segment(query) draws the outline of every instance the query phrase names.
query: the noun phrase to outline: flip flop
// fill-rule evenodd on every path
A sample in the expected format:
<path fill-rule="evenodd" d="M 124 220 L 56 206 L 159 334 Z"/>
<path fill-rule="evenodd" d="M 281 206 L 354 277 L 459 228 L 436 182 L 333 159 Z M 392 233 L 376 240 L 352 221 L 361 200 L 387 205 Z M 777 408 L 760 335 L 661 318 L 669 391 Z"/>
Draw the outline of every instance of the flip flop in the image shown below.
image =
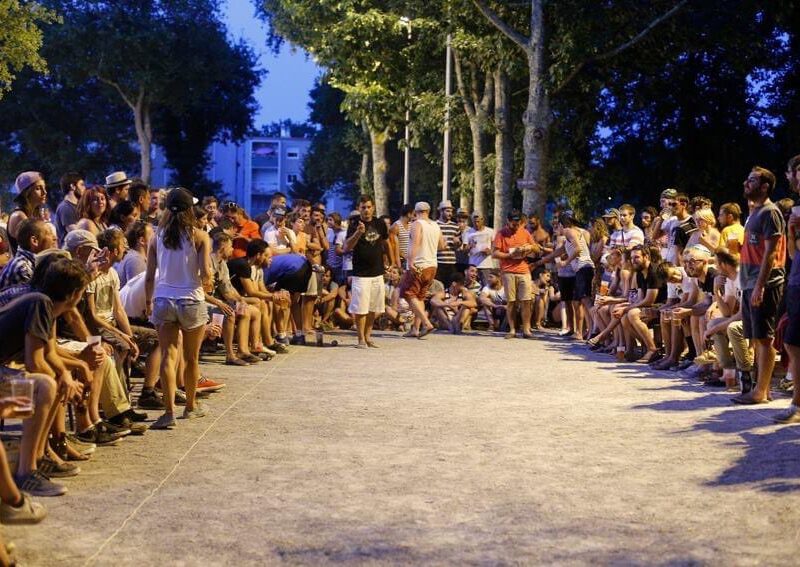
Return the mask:
<path fill-rule="evenodd" d="M 434 327 L 426 327 L 423 329 L 421 329 L 417 338 L 419 339 L 423 339 L 425 337 L 434 330 Z"/>

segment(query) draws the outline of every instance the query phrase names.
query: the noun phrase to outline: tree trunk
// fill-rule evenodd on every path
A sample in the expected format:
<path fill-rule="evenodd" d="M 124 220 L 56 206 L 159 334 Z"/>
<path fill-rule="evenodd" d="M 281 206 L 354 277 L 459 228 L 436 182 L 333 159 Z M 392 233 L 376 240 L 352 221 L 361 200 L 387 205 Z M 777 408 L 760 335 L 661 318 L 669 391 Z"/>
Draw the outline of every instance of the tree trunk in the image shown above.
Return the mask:
<path fill-rule="evenodd" d="M 369 194 L 372 190 L 372 186 L 370 178 L 370 157 L 371 151 L 370 134 L 368 126 L 366 122 L 362 122 L 363 140 L 362 156 L 359 177 L 359 185 L 360 189 L 363 194 Z"/>
<path fill-rule="evenodd" d="M 524 169 L 523 178 L 529 185 L 523 188 L 523 213 L 543 215 L 546 200 L 545 169 L 549 127 L 551 123 L 549 103 L 545 82 L 545 71 L 543 64 L 542 49 L 536 46 L 541 45 L 541 41 L 534 42 L 534 47 L 527 51 L 529 74 L 529 92 L 526 110 L 523 115 L 524 133 Z"/>
<path fill-rule="evenodd" d="M 152 166 L 151 161 L 152 130 L 149 104 L 142 90 L 133 109 L 134 113 L 135 127 L 139 144 L 141 168 L 140 177 L 145 183 L 149 183 L 150 179 Z"/>
<path fill-rule="evenodd" d="M 494 207 L 494 228 L 500 228 L 504 224 L 511 207 L 512 200 L 513 164 L 513 137 L 511 123 L 509 119 L 510 111 L 510 100 L 508 91 L 509 81 L 507 73 L 499 67 L 495 72 L 494 84 L 495 90 L 495 100 L 494 115 L 496 132 L 495 137 Z"/>
<path fill-rule="evenodd" d="M 388 130 L 377 130 L 370 126 L 370 133 L 372 157 L 372 165 L 374 193 L 376 212 L 376 216 L 384 215 L 389 213 L 389 190 L 386 178 L 388 167 L 388 163 L 386 153 L 386 144 L 389 138 Z"/>
<path fill-rule="evenodd" d="M 477 120 L 470 119 L 470 129 L 472 140 L 473 166 L 473 196 L 472 210 L 480 214 L 485 217 L 484 186 L 484 159 L 483 136 L 483 129 Z"/>

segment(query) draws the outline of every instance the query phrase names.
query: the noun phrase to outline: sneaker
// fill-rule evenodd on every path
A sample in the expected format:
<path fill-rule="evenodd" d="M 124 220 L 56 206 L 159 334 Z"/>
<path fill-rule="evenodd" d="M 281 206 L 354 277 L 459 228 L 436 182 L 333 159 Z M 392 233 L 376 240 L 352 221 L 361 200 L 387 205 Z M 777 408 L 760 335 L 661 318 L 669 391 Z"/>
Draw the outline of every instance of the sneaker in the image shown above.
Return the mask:
<path fill-rule="evenodd" d="M 130 428 L 125 427 L 121 425 L 117 425 L 108 421 L 104 420 L 99 424 L 101 428 L 103 428 L 109 433 L 118 437 L 123 437 L 129 435 L 131 432 Z"/>
<path fill-rule="evenodd" d="M 251 353 L 243 354 L 239 353 L 239 358 L 250 364 L 254 364 L 262 362 L 262 358 Z"/>
<path fill-rule="evenodd" d="M 34 524 L 39 522 L 45 518 L 47 514 L 46 508 L 41 504 L 32 500 L 29 494 L 21 491 L 22 502 L 17 508 L 4 502 L 0 502 L 0 522 L 4 524 Z"/>
<path fill-rule="evenodd" d="M 138 406 L 140 409 L 163 410 L 164 406 L 163 402 L 154 390 L 149 389 L 147 390 L 143 390 L 138 400 Z"/>
<path fill-rule="evenodd" d="M 201 418 L 206 416 L 206 412 L 203 406 L 196 402 L 194 403 L 194 409 L 190 410 L 187 408 L 184 409 L 183 415 L 183 419 L 188 419 Z"/>
<path fill-rule="evenodd" d="M 180 389 L 176 389 L 175 400 L 175 405 L 185 405 L 186 403 L 186 395 L 184 391 Z"/>
<path fill-rule="evenodd" d="M 288 338 L 289 337 L 284 336 L 282 337 L 276 337 L 276 342 L 285 346 L 288 346 L 290 342 Z"/>
<path fill-rule="evenodd" d="M 15 481 L 20 491 L 26 492 L 33 496 L 42 497 L 53 497 L 63 495 L 67 493 L 67 487 L 51 482 L 47 476 L 36 469 L 24 477 L 15 477 Z"/>
<path fill-rule="evenodd" d="M 306 341 L 304 336 L 302 335 L 296 335 L 292 337 L 292 338 L 289 342 L 290 345 L 306 346 Z"/>
<path fill-rule="evenodd" d="M 98 446 L 113 446 L 119 443 L 120 437 L 109 433 L 108 431 L 103 428 L 93 426 L 83 432 L 81 432 L 76 434 L 77 439 L 83 442 L 92 443 Z"/>
<path fill-rule="evenodd" d="M 785 424 L 789 424 L 800 423 L 800 407 L 793 404 L 791 404 L 788 409 L 776 415 L 773 419 L 776 423 Z"/>
<path fill-rule="evenodd" d="M 173 414 L 167 413 L 163 413 L 152 425 L 151 423 L 150 429 L 159 430 L 166 430 L 174 428 L 177 425 Z"/>
<path fill-rule="evenodd" d="M 286 354 L 290 351 L 285 345 L 277 341 L 271 345 L 269 345 L 268 349 L 278 354 Z"/>
<path fill-rule="evenodd" d="M 224 388 L 227 384 L 217 382 L 206 377 L 201 377 L 199 380 L 196 388 L 198 392 L 216 392 Z"/>
<path fill-rule="evenodd" d="M 81 472 L 81 468 L 73 463 L 67 462 L 58 463 L 46 455 L 38 461 L 37 466 L 38 470 L 43 474 L 49 477 L 56 478 L 63 478 L 76 476 Z"/>
<path fill-rule="evenodd" d="M 128 430 L 131 435 L 141 436 L 148 430 L 148 426 L 143 423 L 131 421 L 123 412 L 121 420 L 118 415 L 115 418 L 114 425 Z"/>
<path fill-rule="evenodd" d="M 96 450 L 97 445 L 93 442 L 85 442 L 79 439 L 76 434 L 72 433 L 67 433 L 67 440 L 69 445 L 80 453 L 84 455 L 89 455 L 93 454 Z"/>
<path fill-rule="evenodd" d="M 147 413 L 143 412 L 138 412 L 131 408 L 121 414 L 123 415 L 132 422 L 142 422 L 147 421 L 149 417 Z"/>
<path fill-rule="evenodd" d="M 277 354 L 276 350 L 275 350 L 270 347 L 262 346 L 260 351 L 258 351 L 258 354 L 265 354 L 271 357 L 273 357 Z"/>

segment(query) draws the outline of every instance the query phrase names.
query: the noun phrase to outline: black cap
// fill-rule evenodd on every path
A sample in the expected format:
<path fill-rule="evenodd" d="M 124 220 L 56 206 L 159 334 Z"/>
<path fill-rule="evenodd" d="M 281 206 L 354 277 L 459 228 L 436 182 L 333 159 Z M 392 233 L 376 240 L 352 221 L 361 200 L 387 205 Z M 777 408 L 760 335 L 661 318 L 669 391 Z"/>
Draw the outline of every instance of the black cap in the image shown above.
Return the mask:
<path fill-rule="evenodd" d="M 516 209 L 512 209 L 508 214 L 507 216 L 507 220 L 518 221 L 522 220 L 521 219 L 521 213 L 520 211 Z"/>
<path fill-rule="evenodd" d="M 166 208 L 175 213 L 187 210 L 193 207 L 194 201 L 192 194 L 187 189 L 181 188 L 174 188 L 169 191 L 166 198 Z"/>

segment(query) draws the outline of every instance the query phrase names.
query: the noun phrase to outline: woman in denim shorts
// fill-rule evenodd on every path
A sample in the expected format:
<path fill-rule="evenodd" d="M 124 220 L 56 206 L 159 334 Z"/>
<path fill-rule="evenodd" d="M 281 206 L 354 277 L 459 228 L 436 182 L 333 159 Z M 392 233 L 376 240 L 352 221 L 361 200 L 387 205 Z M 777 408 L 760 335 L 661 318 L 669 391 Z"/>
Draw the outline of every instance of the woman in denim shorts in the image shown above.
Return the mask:
<path fill-rule="evenodd" d="M 211 248 L 207 233 L 197 228 L 193 211 L 193 197 L 187 189 L 175 188 L 167 195 L 166 208 L 155 237 L 149 247 L 145 283 L 148 315 L 157 329 L 163 354 L 161 369 L 166 411 L 150 428 L 157 429 L 169 429 L 175 426 L 174 405 L 176 386 L 176 373 L 181 354 L 179 350 L 182 336 L 182 352 L 185 363 L 184 376 L 186 399 L 184 418 L 204 417 L 205 412 L 195 399 L 196 386 L 199 378 L 199 353 L 207 320 L 207 311 L 204 299 L 206 290 L 210 291 L 213 285 L 213 270 L 210 255 Z"/>

